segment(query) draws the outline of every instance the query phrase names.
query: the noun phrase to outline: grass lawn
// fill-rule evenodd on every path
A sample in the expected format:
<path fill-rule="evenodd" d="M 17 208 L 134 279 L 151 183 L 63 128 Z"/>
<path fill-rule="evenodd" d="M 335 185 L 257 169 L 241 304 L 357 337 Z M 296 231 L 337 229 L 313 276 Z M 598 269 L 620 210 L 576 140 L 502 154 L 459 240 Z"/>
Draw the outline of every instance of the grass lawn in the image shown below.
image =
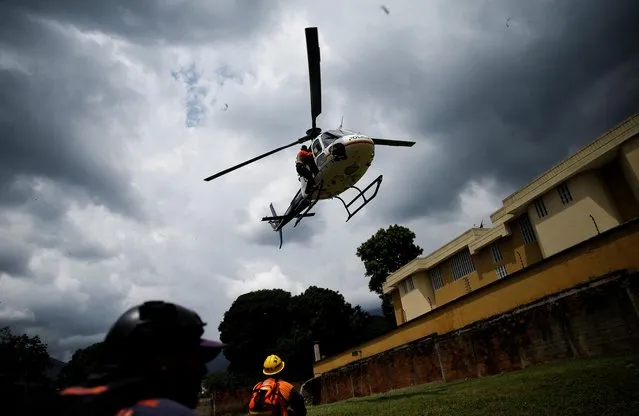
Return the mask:
<path fill-rule="evenodd" d="M 567 415 L 613 415 L 618 416 L 639 415 L 639 354 L 617 357 L 584 359 L 532 367 L 525 370 L 476 379 L 447 383 L 435 383 L 372 396 L 356 398 L 336 403 L 309 407 L 309 416 L 355 416 L 362 415 L 407 416 L 420 415 L 471 416 Z"/>

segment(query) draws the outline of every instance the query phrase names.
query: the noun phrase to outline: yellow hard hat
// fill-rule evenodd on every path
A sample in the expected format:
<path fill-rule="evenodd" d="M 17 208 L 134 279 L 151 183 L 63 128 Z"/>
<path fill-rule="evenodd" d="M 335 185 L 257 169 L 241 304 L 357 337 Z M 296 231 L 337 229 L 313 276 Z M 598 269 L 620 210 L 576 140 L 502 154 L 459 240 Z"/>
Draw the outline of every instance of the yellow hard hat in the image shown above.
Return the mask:
<path fill-rule="evenodd" d="M 264 362 L 263 367 L 263 373 L 266 375 L 272 375 L 276 374 L 280 372 L 284 369 L 285 363 L 281 358 L 274 354 L 267 357 Z"/>

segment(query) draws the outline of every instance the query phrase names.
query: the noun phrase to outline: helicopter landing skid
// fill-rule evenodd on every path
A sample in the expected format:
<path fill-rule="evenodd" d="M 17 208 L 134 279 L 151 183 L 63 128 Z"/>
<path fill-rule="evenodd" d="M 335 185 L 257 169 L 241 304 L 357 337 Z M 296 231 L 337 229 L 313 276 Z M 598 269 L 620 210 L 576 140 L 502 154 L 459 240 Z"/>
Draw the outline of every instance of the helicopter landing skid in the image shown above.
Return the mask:
<path fill-rule="evenodd" d="M 323 180 L 317 188 L 307 195 L 306 200 L 309 201 L 309 206 L 298 216 L 296 221 L 293 227 L 295 228 L 304 217 L 309 216 L 308 213 L 315 205 L 319 200 L 320 194 L 323 188 Z M 314 200 L 312 197 L 316 192 L 316 197 Z"/>
<path fill-rule="evenodd" d="M 383 179 L 383 175 L 379 175 L 376 179 L 371 182 L 363 191 L 354 185 L 350 187 L 358 191 L 358 195 L 353 198 L 348 204 L 339 196 L 333 197 L 340 200 L 343 204 L 348 214 L 347 222 L 358 212 L 363 208 L 371 201 L 376 197 L 378 191 Z M 360 197 L 364 199 L 364 202 L 356 209 L 351 213 L 349 207 Z M 372 195 L 368 199 L 365 195 L 365 192 L 369 190 L 369 189 L 375 185 L 375 189 Z"/>

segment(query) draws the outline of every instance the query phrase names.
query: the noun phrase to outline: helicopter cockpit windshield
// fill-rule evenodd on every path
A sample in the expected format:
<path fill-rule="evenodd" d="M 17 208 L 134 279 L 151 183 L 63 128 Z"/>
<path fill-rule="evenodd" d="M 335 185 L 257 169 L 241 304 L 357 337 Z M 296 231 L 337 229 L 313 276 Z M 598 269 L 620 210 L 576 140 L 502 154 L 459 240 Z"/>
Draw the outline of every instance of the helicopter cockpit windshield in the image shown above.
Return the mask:
<path fill-rule="evenodd" d="M 321 134 L 321 140 L 324 147 L 325 148 L 326 148 L 341 136 L 336 134 L 332 131 L 328 131 Z"/>
<path fill-rule="evenodd" d="M 313 154 L 314 157 L 318 157 L 323 151 L 322 144 L 320 139 L 318 136 L 313 142 L 311 147 Z"/>

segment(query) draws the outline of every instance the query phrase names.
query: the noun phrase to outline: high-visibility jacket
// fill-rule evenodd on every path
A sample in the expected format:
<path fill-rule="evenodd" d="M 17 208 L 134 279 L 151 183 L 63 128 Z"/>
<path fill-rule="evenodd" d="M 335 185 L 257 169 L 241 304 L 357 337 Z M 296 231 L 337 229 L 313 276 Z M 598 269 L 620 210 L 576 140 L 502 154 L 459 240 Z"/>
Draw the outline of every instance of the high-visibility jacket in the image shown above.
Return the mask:
<path fill-rule="evenodd" d="M 308 164 L 307 163 L 308 158 L 312 158 L 313 154 L 309 151 L 300 150 L 297 154 L 296 159 L 296 163 Z"/>
<path fill-rule="evenodd" d="M 306 416 L 307 414 L 303 398 L 293 385 L 283 380 L 277 380 L 274 378 L 268 378 L 254 386 L 252 395 L 249 404 L 249 416 L 287 416 L 292 413 L 296 416 Z"/>
<path fill-rule="evenodd" d="M 63 416 L 67 415 L 74 416 L 93 415 L 116 416 L 198 416 L 195 411 L 173 400 L 153 396 L 152 394 L 145 392 L 145 386 L 143 381 L 129 382 L 124 382 L 101 385 L 85 386 L 74 386 L 63 389 L 59 394 L 59 399 L 52 407 L 56 416 Z"/>

